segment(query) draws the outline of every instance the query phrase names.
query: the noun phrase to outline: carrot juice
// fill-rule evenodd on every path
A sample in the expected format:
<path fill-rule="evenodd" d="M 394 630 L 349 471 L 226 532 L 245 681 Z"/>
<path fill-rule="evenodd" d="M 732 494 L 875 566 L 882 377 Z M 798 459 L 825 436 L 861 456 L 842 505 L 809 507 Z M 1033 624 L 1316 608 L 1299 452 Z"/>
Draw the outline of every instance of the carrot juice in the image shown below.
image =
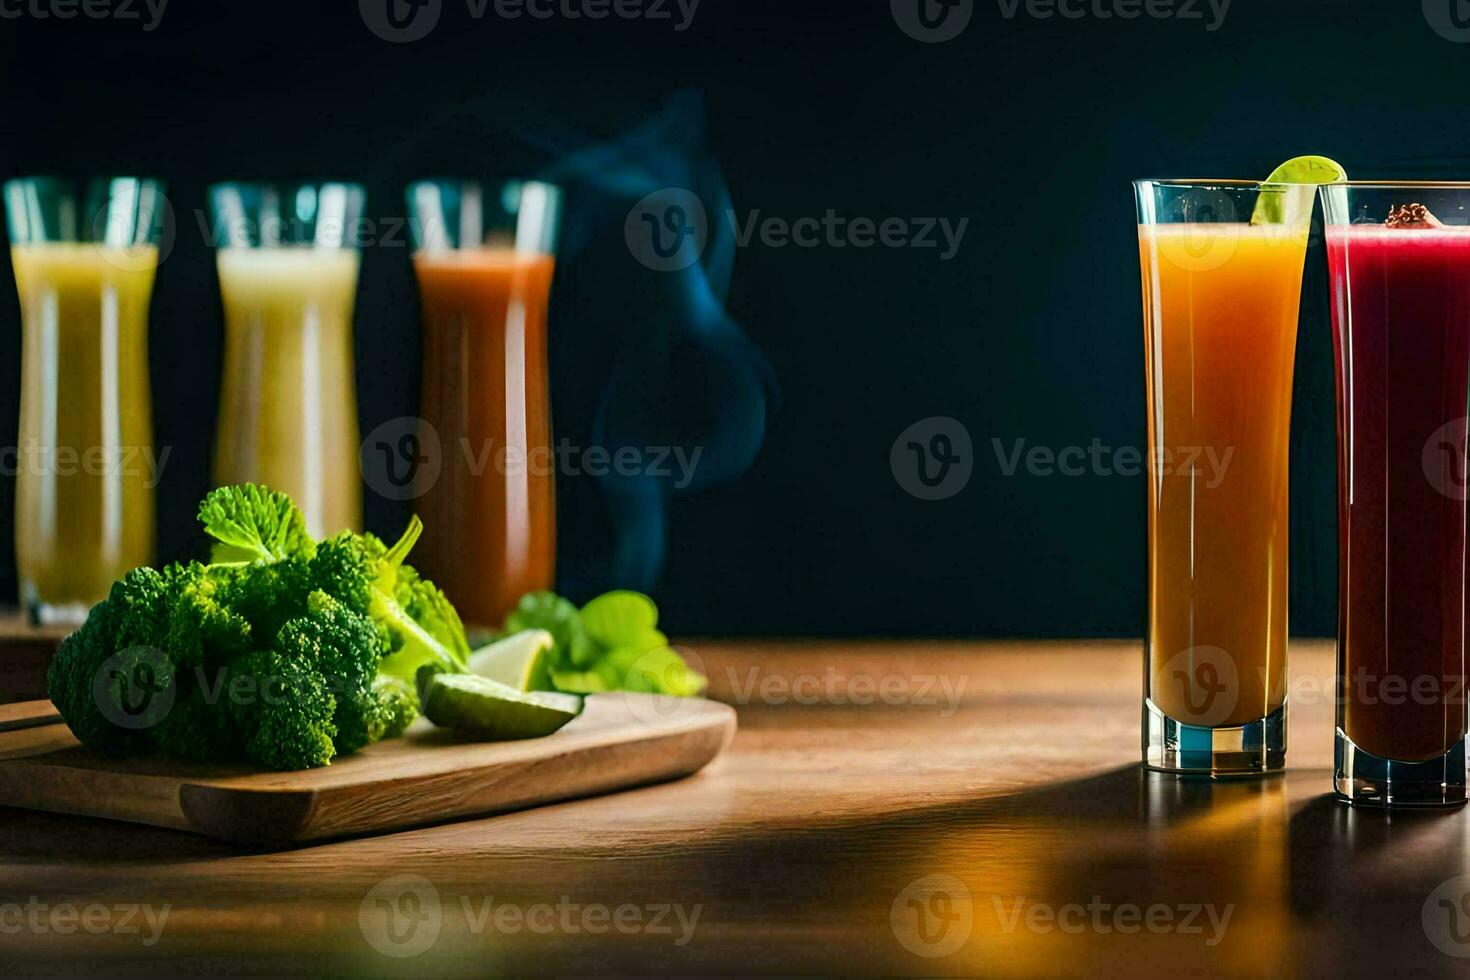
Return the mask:
<path fill-rule="evenodd" d="M 1143 280 L 1149 446 L 1147 695 L 1153 706 L 1174 722 L 1212 730 L 1260 722 L 1283 707 L 1286 697 L 1289 432 L 1297 321 L 1307 228 L 1223 222 L 1139 225 Z"/>
<path fill-rule="evenodd" d="M 414 552 L 416 564 L 445 591 L 468 623 L 498 626 L 523 594 L 553 587 L 555 564 L 555 492 L 547 349 L 547 309 L 555 262 L 551 255 L 489 246 L 449 251 L 421 252 L 413 258 L 422 305 L 423 354 L 421 416 L 437 435 L 443 458 L 438 477 L 420 486 L 416 505 L 428 528 Z"/>

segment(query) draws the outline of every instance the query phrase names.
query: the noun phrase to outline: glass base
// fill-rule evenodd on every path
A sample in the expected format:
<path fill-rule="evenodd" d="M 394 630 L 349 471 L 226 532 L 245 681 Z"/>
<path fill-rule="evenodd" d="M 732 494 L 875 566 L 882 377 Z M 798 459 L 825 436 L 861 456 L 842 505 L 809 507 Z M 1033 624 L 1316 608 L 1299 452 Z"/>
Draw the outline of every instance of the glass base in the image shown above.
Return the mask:
<path fill-rule="evenodd" d="M 1353 805 L 1381 807 L 1436 807 L 1457 806 L 1466 803 L 1465 739 L 1460 741 L 1441 757 L 1421 762 L 1396 761 L 1376 756 L 1357 747 L 1342 729 L 1336 730 L 1336 765 L 1335 782 L 1338 799 Z"/>
<path fill-rule="evenodd" d="M 59 604 L 41 602 L 33 587 L 24 582 L 21 588 L 22 600 L 31 624 L 42 626 L 80 626 L 86 619 L 91 607 L 84 602 Z"/>
<path fill-rule="evenodd" d="M 1213 776 L 1239 776 L 1258 775 L 1283 770 L 1285 757 L 1287 705 L 1283 705 L 1266 717 L 1242 726 L 1209 728 L 1184 724 L 1166 715 L 1150 700 L 1145 699 L 1143 716 L 1144 737 L 1143 744 L 1144 764 L 1150 769 L 1164 772 Z"/>

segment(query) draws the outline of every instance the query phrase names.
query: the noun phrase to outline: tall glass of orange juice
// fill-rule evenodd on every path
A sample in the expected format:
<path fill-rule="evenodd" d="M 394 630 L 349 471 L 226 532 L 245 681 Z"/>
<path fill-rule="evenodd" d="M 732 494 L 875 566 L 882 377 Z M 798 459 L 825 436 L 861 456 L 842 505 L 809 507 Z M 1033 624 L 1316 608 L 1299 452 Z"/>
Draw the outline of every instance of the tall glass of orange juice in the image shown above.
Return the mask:
<path fill-rule="evenodd" d="M 359 269 L 358 240 L 366 192 L 358 185 L 331 181 L 281 184 L 223 184 L 210 187 L 218 270 L 225 317 L 225 351 L 213 476 L 218 485 L 258 482 L 290 495 L 302 509 L 310 532 L 321 538 L 345 529 L 360 530 L 362 501 L 352 328 Z"/>
<path fill-rule="evenodd" d="M 160 181 L 115 176 L 77 182 L 53 178 L 16 179 L 3 185 L 22 325 L 22 357 L 19 441 L 17 448 L 16 551 L 22 599 L 35 620 L 51 623 L 78 622 L 127 570 L 152 560 L 154 545 L 154 491 L 167 456 L 153 446 L 147 350 L 148 313 L 167 205 Z"/>
<path fill-rule="evenodd" d="M 441 466 L 420 468 L 415 501 L 428 529 L 415 550 L 415 563 L 447 593 L 467 623 L 498 626 L 523 593 L 552 588 L 555 575 L 555 488 L 547 348 L 547 314 L 561 197 L 558 188 L 537 181 L 499 184 L 424 180 L 407 191 L 415 249 L 413 261 L 421 299 L 423 350 L 420 435 L 440 446 Z"/>
<path fill-rule="evenodd" d="M 1286 747 L 1289 431 L 1298 310 L 1314 187 L 1222 181 L 1140 181 L 1135 183 L 1143 290 L 1149 447 L 1148 488 L 1148 610 L 1143 749 L 1146 765 L 1159 770 L 1216 774 L 1265 772 L 1282 768 Z M 1274 208 L 1258 207 L 1264 193 L 1274 196 Z"/>

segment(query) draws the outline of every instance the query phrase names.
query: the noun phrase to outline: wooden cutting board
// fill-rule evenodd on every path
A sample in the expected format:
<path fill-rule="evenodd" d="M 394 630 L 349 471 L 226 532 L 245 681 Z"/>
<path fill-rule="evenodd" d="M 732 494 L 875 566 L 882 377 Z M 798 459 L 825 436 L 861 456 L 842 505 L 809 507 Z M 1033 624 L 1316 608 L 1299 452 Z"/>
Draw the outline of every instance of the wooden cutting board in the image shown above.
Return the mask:
<path fill-rule="evenodd" d="M 10 732 L 18 729 L 60 723 L 63 719 L 49 700 L 35 700 L 13 703 L 0 703 L 0 733 Z"/>
<path fill-rule="evenodd" d="M 403 738 L 379 743 L 322 769 L 285 773 L 189 764 L 160 758 L 112 759 L 82 748 L 62 724 L 10 733 L 0 744 L 0 805 L 121 820 L 189 831 L 248 846 L 276 850 L 332 838 L 385 832 L 472 816 L 511 811 L 680 778 L 704 768 L 731 741 L 737 724 L 732 708 L 712 701 L 616 693 L 588 696 L 583 713 L 551 737 L 515 742 L 470 742 L 420 719 Z"/>

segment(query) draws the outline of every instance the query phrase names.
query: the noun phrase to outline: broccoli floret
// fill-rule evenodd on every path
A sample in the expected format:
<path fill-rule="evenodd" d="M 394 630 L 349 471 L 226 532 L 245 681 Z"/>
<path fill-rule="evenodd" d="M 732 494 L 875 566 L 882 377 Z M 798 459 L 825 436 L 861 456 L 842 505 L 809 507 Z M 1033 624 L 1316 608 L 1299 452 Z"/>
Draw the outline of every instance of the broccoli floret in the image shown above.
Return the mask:
<path fill-rule="evenodd" d="M 169 618 L 167 649 L 178 664 L 193 667 L 201 667 L 242 653 L 251 648 L 252 633 L 250 621 L 230 604 L 241 574 L 239 570 L 220 567 L 207 567 L 195 562 L 187 565 L 170 566 L 168 573 L 172 580 L 172 600 Z"/>
<path fill-rule="evenodd" d="M 374 689 L 374 681 L 385 649 L 380 635 L 370 620 L 354 612 L 325 592 L 315 591 L 308 598 L 306 615 L 287 622 L 280 631 L 276 648 L 283 656 L 311 664 L 325 679 L 336 700 L 334 720 L 336 731 L 335 745 L 339 753 L 352 752 L 382 738 L 388 727 Z"/>
<path fill-rule="evenodd" d="M 374 689 L 378 702 L 377 718 L 384 726 L 381 738 L 386 739 L 401 737 L 419 715 L 418 700 L 412 685 L 398 678 L 379 675 L 374 682 Z"/>
<path fill-rule="evenodd" d="M 48 669 L 48 694 L 76 737 L 88 746 L 114 754 L 129 754 L 146 749 L 149 739 L 148 728 L 156 714 L 167 707 L 167 700 L 155 700 L 173 681 L 173 669 L 165 652 L 168 616 L 168 580 L 154 568 L 139 567 L 114 584 L 107 599 L 94 606 L 82 627 L 64 640 Z"/>
<path fill-rule="evenodd" d="M 315 544 L 306 529 L 304 517 L 289 496 L 260 485 L 244 484 L 219 488 L 208 494 L 200 506 L 198 517 L 207 533 L 216 540 L 210 555 L 213 563 L 247 563 L 260 560 L 273 561 L 295 555 L 309 556 Z"/>
<path fill-rule="evenodd" d="M 269 644 L 286 622 L 306 614 L 308 596 L 312 590 L 310 561 L 303 556 L 295 555 L 275 562 L 259 561 L 234 568 L 224 593 L 224 600 L 233 611 L 250 623 L 252 634 L 260 645 Z M 209 566 L 216 570 L 222 566 Z"/>
<path fill-rule="evenodd" d="M 370 620 L 356 613 L 324 591 L 316 590 L 308 595 L 305 614 L 286 623 L 278 633 L 277 648 L 282 654 L 314 662 L 322 673 L 337 680 L 344 690 L 365 690 L 369 688 L 385 649 Z"/>
<path fill-rule="evenodd" d="M 228 708 L 230 674 L 226 667 L 206 671 L 201 666 L 179 671 L 179 688 L 173 707 L 151 733 L 154 746 L 163 754 L 196 761 L 224 762 L 245 760 L 245 753 Z M 206 686 L 200 686 L 201 670 Z"/>
<path fill-rule="evenodd" d="M 369 691 L 359 697 L 345 715 L 339 703 L 339 727 L 337 745 L 339 753 L 347 753 L 381 740 L 401 736 L 418 714 L 417 699 L 407 684 L 395 677 L 378 676 L 373 681 Z"/>
<path fill-rule="evenodd" d="M 92 692 L 92 680 L 102 665 L 113 653 L 110 623 L 110 610 L 105 600 L 93 607 L 85 623 L 63 641 L 48 667 L 47 690 L 50 699 L 80 741 L 95 748 L 104 748 L 115 727 L 97 711 Z"/>
<path fill-rule="evenodd" d="M 246 757 L 260 765 L 277 770 L 298 770 L 329 765 L 334 755 L 336 701 L 324 679 L 311 663 L 273 651 L 254 651 L 235 661 L 229 683 L 229 711 L 238 736 L 242 737 Z M 249 683 L 236 684 L 242 678 L 249 678 Z"/>
<path fill-rule="evenodd" d="M 343 602 L 352 611 L 369 617 L 387 631 L 390 652 L 379 668 L 380 673 L 411 683 L 418 668 L 425 663 L 438 663 L 454 673 L 466 670 L 467 652 L 452 649 L 431 634 L 401 606 L 396 596 L 400 566 L 423 529 L 422 522 L 415 516 L 401 539 L 391 548 L 384 549 L 381 541 L 371 535 L 345 532 L 319 544 L 311 563 L 313 585 Z"/>
<path fill-rule="evenodd" d="M 148 645 L 162 648 L 166 639 L 170 609 L 171 589 L 175 580 L 173 572 L 165 573 L 146 566 L 134 569 L 113 585 L 107 601 L 113 614 L 114 641 L 116 646 Z"/>

